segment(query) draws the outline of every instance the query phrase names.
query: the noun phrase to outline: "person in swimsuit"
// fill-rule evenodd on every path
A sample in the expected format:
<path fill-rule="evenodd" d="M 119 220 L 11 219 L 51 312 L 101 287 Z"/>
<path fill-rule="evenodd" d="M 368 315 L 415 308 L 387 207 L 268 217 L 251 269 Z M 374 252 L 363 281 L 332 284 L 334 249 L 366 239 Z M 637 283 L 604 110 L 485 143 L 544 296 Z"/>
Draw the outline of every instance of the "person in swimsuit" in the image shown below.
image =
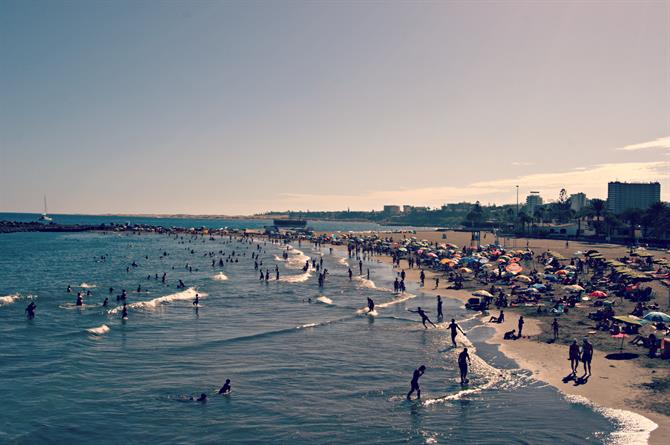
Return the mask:
<path fill-rule="evenodd" d="M 589 342 L 587 338 L 583 338 L 582 353 L 581 358 L 583 363 L 584 369 L 585 374 L 591 375 L 591 363 L 593 355 L 593 345 Z"/>
<path fill-rule="evenodd" d="M 573 375 L 575 374 L 579 364 L 580 354 L 580 349 L 575 338 L 569 348 L 569 359 L 571 363 L 571 368 Z"/>
<path fill-rule="evenodd" d="M 221 388 L 218 393 L 219 394 L 223 395 L 230 394 L 231 390 L 231 388 L 230 379 L 226 379 L 225 383 L 224 384 Z"/>
<path fill-rule="evenodd" d="M 426 314 L 426 310 L 425 312 L 421 307 L 417 307 L 417 311 L 411 310 L 407 310 L 410 312 L 419 314 L 421 318 L 422 323 L 425 329 L 427 329 L 427 327 L 426 322 L 430 323 L 432 326 L 437 327 L 428 317 Z"/>
<path fill-rule="evenodd" d="M 459 330 L 465 337 L 466 335 L 465 333 L 455 321 L 455 319 L 451 319 L 451 322 L 448 327 L 450 329 L 451 333 L 451 338 L 453 346 L 453 347 L 457 347 L 457 344 L 455 340 Z"/>
<path fill-rule="evenodd" d="M 419 380 L 421 376 L 425 373 L 426 368 L 423 364 L 420 367 L 414 370 L 413 375 L 411 382 L 411 388 L 406 397 L 409 401 L 412 393 L 416 391 L 417 395 L 417 399 L 419 399 L 421 395 L 421 392 L 419 384 Z"/>
<path fill-rule="evenodd" d="M 468 366 L 471 362 L 468 352 L 468 348 L 464 348 L 464 350 L 459 354 L 458 359 L 458 363 L 460 372 L 461 384 L 462 386 L 468 382 L 467 376 L 468 370 Z"/>

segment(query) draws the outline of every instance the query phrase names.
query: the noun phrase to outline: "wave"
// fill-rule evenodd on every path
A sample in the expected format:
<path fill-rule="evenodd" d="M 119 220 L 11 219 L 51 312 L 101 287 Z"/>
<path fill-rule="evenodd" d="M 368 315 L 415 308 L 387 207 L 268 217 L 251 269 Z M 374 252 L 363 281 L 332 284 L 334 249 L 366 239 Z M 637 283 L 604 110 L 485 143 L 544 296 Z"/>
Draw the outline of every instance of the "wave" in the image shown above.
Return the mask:
<path fill-rule="evenodd" d="M 92 334 L 99 335 L 103 335 L 109 332 L 110 328 L 106 325 L 104 324 L 98 327 L 97 327 L 86 329 L 86 331 Z"/>
<path fill-rule="evenodd" d="M 300 250 L 296 249 L 291 246 L 288 246 L 289 248 L 288 252 L 289 256 L 287 260 L 287 267 L 298 269 L 302 269 L 306 262 L 310 260 L 310 257 L 306 255 Z"/>
<path fill-rule="evenodd" d="M 228 280 L 228 278 L 223 272 L 219 272 L 219 273 L 211 277 L 213 280 L 220 281 L 224 281 Z"/>
<path fill-rule="evenodd" d="M 96 288 L 97 286 L 93 284 L 89 284 L 85 282 L 83 282 L 78 286 L 81 288 L 87 289 L 90 288 Z"/>
<path fill-rule="evenodd" d="M 404 293 L 406 294 L 400 294 L 400 296 L 390 301 L 384 303 L 376 304 L 375 307 L 384 308 L 401 303 L 407 301 L 416 297 L 417 295 L 409 293 Z"/>
<path fill-rule="evenodd" d="M 0 297 L 0 306 L 2 306 L 11 304 L 20 299 L 20 294 L 16 293 L 18 294 L 9 295 Z"/>
<path fill-rule="evenodd" d="M 294 283 L 298 283 L 307 281 L 312 275 L 311 272 L 308 271 L 301 274 L 293 275 L 281 276 L 279 280 L 279 281 L 283 282 Z"/>
<path fill-rule="evenodd" d="M 625 444 L 642 445 L 647 445 L 651 432 L 658 428 L 657 424 L 651 420 L 639 414 L 629 411 L 618 409 L 608 408 L 599 406 L 583 396 L 562 394 L 567 401 L 572 403 L 584 405 L 597 412 L 614 422 L 617 426 L 617 430 L 611 433 L 605 443 L 621 445 Z"/>
<path fill-rule="evenodd" d="M 192 301 L 197 293 L 201 299 L 207 296 L 207 294 L 203 292 L 198 292 L 193 286 L 183 291 L 155 298 L 151 300 L 131 303 L 127 305 L 127 309 L 154 310 L 163 304 L 178 301 Z M 122 310 L 122 306 L 118 306 L 108 311 L 108 314 L 114 314 L 118 313 Z"/>
<path fill-rule="evenodd" d="M 385 292 L 393 292 L 390 288 L 377 287 L 374 281 L 366 278 L 362 276 L 355 276 L 354 278 L 358 283 L 361 288 L 371 289 L 376 291 Z"/>
<path fill-rule="evenodd" d="M 316 300 L 322 303 L 329 305 L 334 305 L 333 300 L 325 296 L 320 296 L 316 298 Z"/>
<path fill-rule="evenodd" d="M 348 264 L 347 258 L 343 257 L 338 259 L 338 263 L 343 266 L 348 267 L 349 267 L 349 262 Z"/>

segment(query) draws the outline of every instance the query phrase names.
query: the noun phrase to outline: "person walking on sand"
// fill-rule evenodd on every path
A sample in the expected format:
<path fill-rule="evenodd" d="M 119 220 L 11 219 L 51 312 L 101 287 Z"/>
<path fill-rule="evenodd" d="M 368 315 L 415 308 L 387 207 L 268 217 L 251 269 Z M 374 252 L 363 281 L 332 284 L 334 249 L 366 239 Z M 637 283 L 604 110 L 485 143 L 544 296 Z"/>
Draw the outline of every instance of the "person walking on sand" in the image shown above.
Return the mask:
<path fill-rule="evenodd" d="M 443 302 L 440 295 L 437 295 L 437 315 L 438 321 L 441 321 L 443 318 L 443 311 L 442 306 L 443 308 Z"/>
<path fill-rule="evenodd" d="M 523 316 L 520 316 L 518 322 L 518 338 L 522 338 L 522 332 L 523 326 L 525 322 Z"/>
<path fill-rule="evenodd" d="M 419 314 L 421 318 L 422 323 L 425 329 L 427 329 L 427 327 L 426 322 L 430 323 L 433 327 L 437 327 L 428 317 L 426 314 L 426 310 L 425 312 L 421 307 L 417 307 L 417 311 L 411 310 L 407 310 L 410 312 Z"/>
<path fill-rule="evenodd" d="M 579 346 L 576 339 L 573 339 L 573 341 L 569 348 L 569 358 L 571 365 L 572 374 L 575 375 L 579 364 L 580 352 Z"/>
<path fill-rule="evenodd" d="M 423 364 L 420 367 L 414 370 L 413 375 L 411 382 L 411 387 L 406 397 L 409 401 L 412 393 L 416 391 L 418 400 L 421 396 L 421 392 L 419 384 L 419 380 L 421 376 L 425 373 L 426 368 Z"/>
<path fill-rule="evenodd" d="M 461 385 L 466 385 L 469 381 L 467 378 L 468 369 L 468 365 L 472 363 L 469 356 L 467 347 L 458 355 L 458 362 L 460 373 Z"/>
<path fill-rule="evenodd" d="M 584 337 L 582 346 L 582 350 L 581 359 L 583 363 L 584 371 L 585 374 L 591 375 L 591 363 L 593 355 L 593 347 L 586 337 Z"/>
<path fill-rule="evenodd" d="M 553 333 L 553 337 L 554 341 L 557 341 L 559 336 L 559 325 L 557 317 L 556 319 L 555 317 L 551 325 L 552 327 Z"/>
<path fill-rule="evenodd" d="M 448 326 L 451 332 L 451 340 L 454 348 L 458 346 L 455 340 L 459 330 L 465 337 L 466 335 L 465 333 L 455 321 L 452 317 L 451 322 Z"/>

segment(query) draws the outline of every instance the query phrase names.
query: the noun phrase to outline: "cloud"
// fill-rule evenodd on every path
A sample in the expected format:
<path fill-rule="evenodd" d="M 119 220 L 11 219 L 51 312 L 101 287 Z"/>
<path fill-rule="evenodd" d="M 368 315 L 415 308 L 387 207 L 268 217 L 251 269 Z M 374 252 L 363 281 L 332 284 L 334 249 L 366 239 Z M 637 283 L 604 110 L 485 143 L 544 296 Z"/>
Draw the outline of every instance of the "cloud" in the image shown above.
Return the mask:
<path fill-rule="evenodd" d="M 664 181 L 662 199 L 666 200 L 670 198 L 668 179 L 670 166 L 670 161 L 648 162 L 606 163 L 559 172 L 537 173 L 507 178 L 475 182 L 457 187 L 452 186 L 432 187 L 365 192 L 360 194 L 319 194 L 285 193 L 276 197 L 269 206 L 276 210 L 337 210 L 349 208 L 359 210 L 380 209 L 385 204 L 408 204 L 438 207 L 447 202 L 470 201 L 478 200 L 484 203 L 495 202 L 500 204 L 514 202 L 516 185 L 520 185 L 520 196 L 523 200 L 526 194 L 532 190 L 540 191 L 546 200 L 557 198 L 561 188 L 566 188 L 569 193 L 583 192 L 592 197 L 606 197 L 608 182 L 616 180 L 633 182 Z"/>
<path fill-rule="evenodd" d="M 616 148 L 616 150 L 629 151 L 634 151 L 648 149 L 670 149 L 670 137 L 662 137 L 654 140 L 645 142 L 628 145 L 622 147 Z"/>
<path fill-rule="evenodd" d="M 511 164 L 514 166 L 529 166 L 534 164 L 533 162 L 519 161 L 513 161 Z"/>

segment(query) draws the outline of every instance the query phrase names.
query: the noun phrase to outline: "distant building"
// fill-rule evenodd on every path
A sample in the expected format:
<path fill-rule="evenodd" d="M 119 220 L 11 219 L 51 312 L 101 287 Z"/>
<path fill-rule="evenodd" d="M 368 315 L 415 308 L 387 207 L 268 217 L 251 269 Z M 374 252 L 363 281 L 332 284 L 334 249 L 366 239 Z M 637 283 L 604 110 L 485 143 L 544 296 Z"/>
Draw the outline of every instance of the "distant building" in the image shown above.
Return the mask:
<path fill-rule="evenodd" d="M 585 194 L 580 192 L 575 194 L 570 195 L 570 207 L 572 211 L 578 212 L 587 207 L 589 203 L 587 198 Z"/>
<path fill-rule="evenodd" d="M 430 210 L 429 207 L 425 206 L 418 206 L 404 205 L 403 207 L 403 211 L 405 214 L 410 213 L 415 213 L 426 212 Z"/>
<path fill-rule="evenodd" d="M 401 207 L 398 205 L 385 205 L 384 204 L 383 209 L 384 214 L 393 216 L 398 215 L 402 213 Z"/>
<path fill-rule="evenodd" d="M 470 210 L 474 205 L 474 204 L 466 202 L 461 202 L 459 203 L 449 203 L 442 206 L 441 209 L 442 211 L 453 212 L 466 212 Z"/>
<path fill-rule="evenodd" d="M 628 183 L 616 181 L 608 183 L 608 196 L 607 203 L 609 211 L 618 215 L 628 209 L 639 209 L 643 210 L 660 201 L 660 182 L 644 183 Z"/>
<path fill-rule="evenodd" d="M 539 194 L 540 192 L 535 191 L 531 191 L 529 196 L 527 196 L 526 201 L 525 207 L 526 213 L 530 216 L 534 215 L 535 209 L 543 205 L 543 199 Z"/>

